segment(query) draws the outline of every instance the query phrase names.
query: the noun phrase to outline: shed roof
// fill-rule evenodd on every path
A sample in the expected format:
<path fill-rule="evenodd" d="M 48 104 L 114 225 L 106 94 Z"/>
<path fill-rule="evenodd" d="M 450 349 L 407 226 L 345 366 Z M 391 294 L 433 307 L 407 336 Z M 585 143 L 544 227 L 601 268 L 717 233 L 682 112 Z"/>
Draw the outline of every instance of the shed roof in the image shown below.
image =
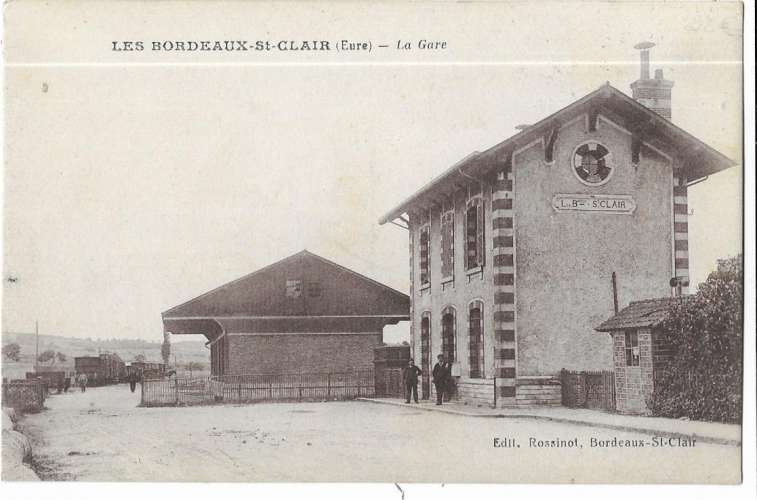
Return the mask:
<path fill-rule="evenodd" d="M 594 329 L 601 332 L 609 332 L 619 330 L 634 328 L 649 328 L 656 327 L 666 319 L 669 308 L 673 305 L 687 299 L 681 297 L 669 298 L 658 298 L 632 302 L 626 307 Z"/>
<path fill-rule="evenodd" d="M 582 114 L 592 110 L 622 120 L 622 125 L 645 143 L 659 149 L 665 149 L 678 158 L 680 167 L 691 182 L 735 165 L 735 162 L 662 116 L 607 83 L 599 88 L 501 142 L 482 152 L 473 152 L 446 170 L 380 218 L 378 223 L 383 224 L 394 220 L 406 213 L 417 203 L 422 204 L 438 195 L 442 191 L 453 188 L 458 184 L 467 182 L 472 178 L 483 178 L 493 173 L 512 152 L 548 134 L 557 127 Z"/>
<path fill-rule="evenodd" d="M 240 322 L 296 322 L 317 320 L 334 322 L 352 318 L 385 320 L 391 323 L 409 319 L 410 300 L 407 295 L 317 255 L 304 250 L 293 255 L 210 291 L 162 313 L 164 327 L 170 324 L 172 333 L 192 333 L 209 331 L 216 327 L 209 323 L 222 323 L 230 328 Z M 290 283 L 298 289 L 296 295 L 288 295 Z"/>

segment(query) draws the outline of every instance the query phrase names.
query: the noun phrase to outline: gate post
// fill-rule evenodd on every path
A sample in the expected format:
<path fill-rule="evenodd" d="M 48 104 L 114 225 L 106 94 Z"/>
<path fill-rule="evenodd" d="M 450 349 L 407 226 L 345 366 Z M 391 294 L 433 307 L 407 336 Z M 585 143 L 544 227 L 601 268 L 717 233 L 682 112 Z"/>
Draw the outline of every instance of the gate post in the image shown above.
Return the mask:
<path fill-rule="evenodd" d="M 327 399 L 330 399 L 331 395 L 331 372 L 328 372 L 327 377 Z"/>

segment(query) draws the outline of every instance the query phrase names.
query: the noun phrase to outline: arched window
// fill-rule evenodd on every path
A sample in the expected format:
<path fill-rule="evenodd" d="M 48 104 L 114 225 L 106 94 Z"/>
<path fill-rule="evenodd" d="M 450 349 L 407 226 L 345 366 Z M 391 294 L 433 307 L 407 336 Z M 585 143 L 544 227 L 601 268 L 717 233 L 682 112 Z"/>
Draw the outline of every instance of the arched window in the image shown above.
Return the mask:
<path fill-rule="evenodd" d="M 422 371 L 422 399 L 428 399 L 430 392 L 430 379 L 429 375 L 431 370 L 430 346 L 431 322 L 429 312 L 424 312 L 421 317 L 420 333 L 421 337 L 421 365 L 420 367 Z"/>
<path fill-rule="evenodd" d="M 452 307 L 447 307 L 442 312 L 442 352 L 448 362 L 453 363 L 456 361 L 456 324 L 455 309 Z"/>
<path fill-rule="evenodd" d="M 484 378 L 484 345 L 483 312 L 483 302 L 476 300 L 469 305 L 469 364 L 470 378 Z"/>

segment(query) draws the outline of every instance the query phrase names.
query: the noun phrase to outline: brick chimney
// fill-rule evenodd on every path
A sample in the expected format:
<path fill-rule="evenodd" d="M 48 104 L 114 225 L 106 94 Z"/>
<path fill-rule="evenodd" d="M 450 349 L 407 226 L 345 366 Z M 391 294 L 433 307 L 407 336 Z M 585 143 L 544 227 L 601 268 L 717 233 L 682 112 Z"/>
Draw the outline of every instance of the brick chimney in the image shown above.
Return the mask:
<path fill-rule="evenodd" d="M 656 69 L 654 73 L 654 78 L 650 78 L 650 67 L 649 50 L 656 44 L 649 42 L 641 42 L 633 47 L 640 51 L 640 78 L 631 84 L 632 94 L 633 99 L 661 115 L 669 120 L 671 119 L 671 92 L 674 82 L 663 78 L 663 69 Z"/>

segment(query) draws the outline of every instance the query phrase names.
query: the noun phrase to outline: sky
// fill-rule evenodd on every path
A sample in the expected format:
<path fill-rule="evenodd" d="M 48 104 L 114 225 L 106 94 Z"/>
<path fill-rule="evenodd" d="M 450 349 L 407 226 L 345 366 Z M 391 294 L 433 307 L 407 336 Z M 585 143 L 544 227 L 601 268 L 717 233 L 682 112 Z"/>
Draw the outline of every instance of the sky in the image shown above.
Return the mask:
<path fill-rule="evenodd" d="M 122 24 L 141 36 L 140 13 L 119 18 L 119 9 L 48 13 L 61 20 L 44 39 L 32 38 L 13 27 L 36 12 L 12 11 L 6 28 L 4 189 L 3 212 L 3 331 L 32 331 L 37 320 L 42 333 L 81 337 L 162 339 L 161 311 L 305 248 L 402 291 L 408 292 L 407 232 L 393 225 L 379 226 L 377 219 L 436 175 L 473 151 L 481 151 L 516 133 L 515 125 L 535 122 L 608 82 L 627 94 L 639 71 L 634 43 L 648 39 L 659 44 L 652 51 L 652 68 L 663 68 L 673 87 L 673 122 L 740 163 L 741 159 L 741 41 L 738 11 L 733 5 L 665 6 L 568 6 L 564 3 L 529 7 L 524 5 L 434 8 L 423 16 L 408 5 L 396 6 L 415 14 L 397 20 L 396 33 L 427 33 L 450 40 L 450 55 L 389 56 L 381 60 L 349 56 L 349 64 L 255 64 L 259 59 L 221 65 L 169 55 L 171 64 L 154 65 L 156 54 L 130 55 L 124 61 L 102 49 Z M 704 280 L 718 259 L 741 252 L 741 165 L 718 174 L 690 189 L 690 254 L 693 283 Z M 371 25 L 369 15 L 346 6 L 314 14 L 305 5 L 293 14 L 333 32 L 353 22 L 352 33 L 389 39 L 390 19 Z M 191 19 L 155 8 L 154 26 L 190 34 Z M 571 29 L 561 21 L 585 8 L 598 20 L 593 35 Z M 213 17 L 216 32 L 239 35 L 238 16 Z M 284 24 L 281 13 L 266 21 L 269 32 Z M 381 20 L 390 10 L 385 4 L 374 15 Z M 387 340 L 402 340 L 401 328 Z M 547 10 L 554 15 L 537 24 Z M 495 23 L 487 9 L 501 16 Z M 479 30 L 461 29 L 467 23 Z"/>

